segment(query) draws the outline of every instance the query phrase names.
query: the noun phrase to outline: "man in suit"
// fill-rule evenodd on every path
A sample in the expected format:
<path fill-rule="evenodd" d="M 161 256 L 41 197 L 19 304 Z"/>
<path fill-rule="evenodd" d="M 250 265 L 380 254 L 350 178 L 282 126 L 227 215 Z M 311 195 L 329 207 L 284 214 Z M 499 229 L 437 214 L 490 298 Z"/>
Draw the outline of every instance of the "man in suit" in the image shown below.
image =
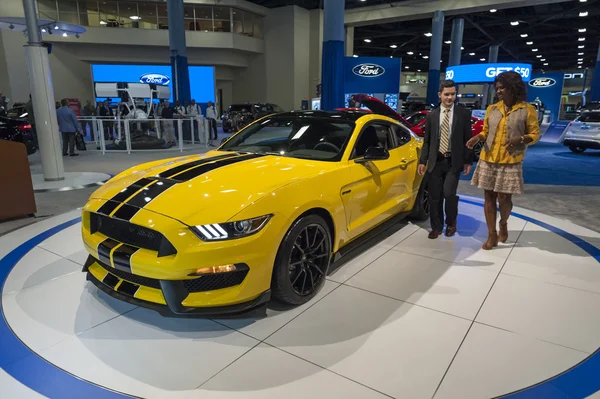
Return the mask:
<path fill-rule="evenodd" d="M 417 172 L 422 176 L 427 172 L 428 189 L 430 204 L 430 221 L 432 230 L 429 234 L 429 239 L 436 239 L 442 232 L 444 225 L 444 211 L 445 209 L 446 236 L 451 237 L 457 232 L 458 203 L 457 188 L 461 173 L 470 174 L 472 159 L 472 151 L 466 147 L 466 143 L 471 137 L 471 115 L 469 111 L 455 103 L 457 92 L 456 84 L 450 80 L 441 81 L 439 95 L 441 106 L 433 110 L 427 115 L 424 138 L 424 142 Z"/>

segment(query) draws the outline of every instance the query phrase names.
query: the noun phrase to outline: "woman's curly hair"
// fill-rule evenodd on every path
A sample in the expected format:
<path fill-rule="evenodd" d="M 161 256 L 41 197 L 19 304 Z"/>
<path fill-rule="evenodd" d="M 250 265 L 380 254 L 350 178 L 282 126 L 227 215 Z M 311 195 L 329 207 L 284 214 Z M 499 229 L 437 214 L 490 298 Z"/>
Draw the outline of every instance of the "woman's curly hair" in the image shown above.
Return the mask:
<path fill-rule="evenodd" d="M 519 73 L 512 71 L 508 71 L 500 74 L 495 78 L 494 85 L 499 82 L 504 86 L 505 90 L 513 96 L 516 101 L 527 101 L 527 90 L 526 85 Z"/>

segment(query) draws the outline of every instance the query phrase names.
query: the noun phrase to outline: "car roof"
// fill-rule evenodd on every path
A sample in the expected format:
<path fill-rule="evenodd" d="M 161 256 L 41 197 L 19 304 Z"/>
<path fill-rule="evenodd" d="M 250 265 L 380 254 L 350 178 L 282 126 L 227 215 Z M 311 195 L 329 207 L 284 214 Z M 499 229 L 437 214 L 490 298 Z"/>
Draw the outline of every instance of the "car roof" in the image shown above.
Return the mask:
<path fill-rule="evenodd" d="M 339 110 L 334 111 L 310 110 L 298 110 L 296 111 L 291 111 L 274 114 L 274 116 L 281 117 L 311 117 L 333 119 L 338 120 L 342 119 L 343 120 L 354 122 L 364 116 L 369 114 L 363 111 Z"/>

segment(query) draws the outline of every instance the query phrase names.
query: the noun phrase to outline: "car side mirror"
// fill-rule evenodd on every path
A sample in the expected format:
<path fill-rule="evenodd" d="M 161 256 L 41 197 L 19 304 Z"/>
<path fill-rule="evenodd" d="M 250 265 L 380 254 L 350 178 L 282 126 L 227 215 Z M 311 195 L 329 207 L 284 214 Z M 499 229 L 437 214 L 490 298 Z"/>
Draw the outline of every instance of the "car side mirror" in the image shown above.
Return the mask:
<path fill-rule="evenodd" d="M 369 147 L 366 151 L 364 157 L 357 160 L 357 162 L 363 162 L 381 160 L 385 160 L 389 159 L 390 155 L 388 150 L 384 148 L 380 147 Z"/>

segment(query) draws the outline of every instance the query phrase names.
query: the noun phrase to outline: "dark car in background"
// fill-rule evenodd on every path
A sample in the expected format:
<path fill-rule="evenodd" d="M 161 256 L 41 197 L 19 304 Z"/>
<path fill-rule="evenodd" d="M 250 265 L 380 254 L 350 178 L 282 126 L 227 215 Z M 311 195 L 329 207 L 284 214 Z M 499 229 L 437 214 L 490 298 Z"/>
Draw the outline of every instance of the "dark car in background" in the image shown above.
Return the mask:
<path fill-rule="evenodd" d="M 255 120 L 270 114 L 283 112 L 282 108 L 275 104 L 269 103 L 239 103 L 230 105 L 226 112 L 222 118 L 223 133 L 236 132 Z"/>
<path fill-rule="evenodd" d="M 38 148 L 35 138 L 33 134 L 31 125 L 26 120 L 3 117 L 0 116 L 0 139 L 24 143 L 26 147 L 28 156 L 36 152 Z"/>

